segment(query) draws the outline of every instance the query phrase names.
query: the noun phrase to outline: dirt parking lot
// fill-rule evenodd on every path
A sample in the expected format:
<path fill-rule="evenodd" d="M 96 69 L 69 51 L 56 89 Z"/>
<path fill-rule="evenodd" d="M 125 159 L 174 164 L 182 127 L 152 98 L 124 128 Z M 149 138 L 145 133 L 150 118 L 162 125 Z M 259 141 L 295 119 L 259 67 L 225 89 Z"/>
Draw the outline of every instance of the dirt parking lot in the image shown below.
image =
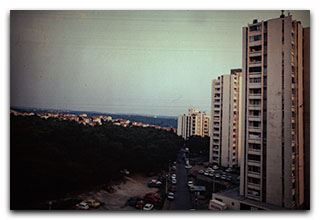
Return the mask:
<path fill-rule="evenodd" d="M 120 211 L 127 210 L 137 210 L 130 206 L 125 206 L 127 200 L 131 197 L 137 196 L 143 198 L 144 195 L 149 192 L 155 192 L 158 190 L 154 188 L 149 188 L 147 185 L 148 181 L 154 177 L 145 177 L 137 175 L 127 177 L 125 182 L 118 185 L 113 186 L 117 191 L 113 193 L 109 193 L 104 190 L 94 191 L 89 192 L 78 195 L 78 198 L 82 200 L 92 199 L 96 199 L 100 201 L 106 203 L 96 210 L 117 210 L 115 211 L 122 210 Z"/>

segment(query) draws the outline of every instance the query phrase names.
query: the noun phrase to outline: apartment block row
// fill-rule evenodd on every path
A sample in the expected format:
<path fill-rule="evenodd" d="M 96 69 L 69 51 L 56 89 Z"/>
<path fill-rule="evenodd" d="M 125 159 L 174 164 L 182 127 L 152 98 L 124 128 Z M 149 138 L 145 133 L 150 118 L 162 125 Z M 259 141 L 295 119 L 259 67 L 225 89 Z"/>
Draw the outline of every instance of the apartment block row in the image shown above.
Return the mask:
<path fill-rule="evenodd" d="M 242 41 L 242 69 L 231 70 L 230 74 L 220 76 L 212 82 L 212 100 L 210 136 L 210 162 L 226 167 L 240 167 L 240 184 L 237 195 L 225 193 L 215 193 L 213 197 L 227 202 L 230 209 L 247 209 L 251 208 L 264 209 L 271 209 L 275 207 L 287 209 L 309 208 L 310 195 L 310 158 L 310 121 L 309 117 L 310 111 L 309 87 L 310 73 L 310 28 L 303 28 L 300 22 L 292 19 L 291 15 L 286 16 L 283 14 L 278 18 L 262 21 L 254 20 L 253 23 L 243 28 Z"/>

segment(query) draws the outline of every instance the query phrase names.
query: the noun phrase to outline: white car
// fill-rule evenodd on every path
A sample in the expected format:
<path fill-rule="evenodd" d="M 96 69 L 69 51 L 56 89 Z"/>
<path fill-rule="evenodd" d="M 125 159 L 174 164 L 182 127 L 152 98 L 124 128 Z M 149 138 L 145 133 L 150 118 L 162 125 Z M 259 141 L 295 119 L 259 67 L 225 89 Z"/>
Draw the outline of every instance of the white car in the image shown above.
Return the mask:
<path fill-rule="evenodd" d="M 186 165 L 185 168 L 187 169 L 191 169 L 193 167 L 190 165 Z"/>
<path fill-rule="evenodd" d="M 204 172 L 204 170 L 199 170 L 198 172 L 199 174 L 203 174 Z"/>
<path fill-rule="evenodd" d="M 176 179 L 172 179 L 172 184 L 176 184 L 177 182 L 177 180 Z"/>
<path fill-rule="evenodd" d="M 143 210 L 144 210 L 148 211 L 153 209 L 154 205 L 149 203 L 148 203 L 144 205 Z"/>
<path fill-rule="evenodd" d="M 172 192 L 168 192 L 167 198 L 170 200 L 174 200 L 174 193 Z"/>
<path fill-rule="evenodd" d="M 84 210 L 85 210 L 89 209 L 89 207 L 87 203 L 83 202 L 80 203 L 75 206 L 79 209 Z"/>
<path fill-rule="evenodd" d="M 172 174 L 171 176 L 172 178 L 176 178 L 176 174 Z"/>
<path fill-rule="evenodd" d="M 220 168 L 216 165 L 214 165 L 213 168 L 215 170 L 219 169 Z"/>
<path fill-rule="evenodd" d="M 193 186 L 193 182 L 192 181 L 188 181 L 188 187 L 189 187 Z"/>
<path fill-rule="evenodd" d="M 204 175 L 207 176 L 210 174 L 206 171 L 205 173 L 204 171 Z"/>

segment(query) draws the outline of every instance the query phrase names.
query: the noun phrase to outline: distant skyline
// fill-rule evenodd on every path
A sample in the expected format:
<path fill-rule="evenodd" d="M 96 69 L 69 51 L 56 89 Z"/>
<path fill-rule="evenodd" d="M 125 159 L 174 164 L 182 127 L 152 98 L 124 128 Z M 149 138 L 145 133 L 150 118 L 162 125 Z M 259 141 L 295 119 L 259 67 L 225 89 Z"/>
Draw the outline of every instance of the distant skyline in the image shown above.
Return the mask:
<path fill-rule="evenodd" d="M 230 74 L 230 69 L 242 67 L 242 27 L 247 26 L 253 19 L 266 20 L 280 17 L 280 10 L 277 11 L 11 11 L 10 20 L 10 105 L 41 108 L 67 109 L 85 111 L 94 111 L 119 114 L 165 115 L 172 116 L 187 113 L 187 109 L 193 107 L 210 114 L 211 81 L 222 74 Z M 309 11 L 290 11 L 293 19 L 301 21 L 304 27 L 310 27 Z"/>

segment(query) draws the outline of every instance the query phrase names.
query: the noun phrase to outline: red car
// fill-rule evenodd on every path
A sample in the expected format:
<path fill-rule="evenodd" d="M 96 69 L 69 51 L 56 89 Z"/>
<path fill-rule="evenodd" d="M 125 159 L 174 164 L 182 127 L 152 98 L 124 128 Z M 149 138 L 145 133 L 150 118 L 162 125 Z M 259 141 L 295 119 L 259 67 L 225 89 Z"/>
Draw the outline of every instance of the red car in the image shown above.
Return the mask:
<path fill-rule="evenodd" d="M 176 186 L 172 185 L 171 187 L 170 185 L 169 191 L 174 192 L 176 191 Z"/>
<path fill-rule="evenodd" d="M 153 198 L 160 199 L 161 196 L 157 193 L 153 192 L 150 192 L 145 195 L 147 197 Z"/>
<path fill-rule="evenodd" d="M 140 201 L 137 201 L 135 207 L 138 209 L 142 209 L 145 204 L 146 203 L 142 200 L 138 200 Z"/>
<path fill-rule="evenodd" d="M 159 200 L 153 197 L 145 197 L 146 202 L 151 203 L 157 203 L 158 201 Z"/>

